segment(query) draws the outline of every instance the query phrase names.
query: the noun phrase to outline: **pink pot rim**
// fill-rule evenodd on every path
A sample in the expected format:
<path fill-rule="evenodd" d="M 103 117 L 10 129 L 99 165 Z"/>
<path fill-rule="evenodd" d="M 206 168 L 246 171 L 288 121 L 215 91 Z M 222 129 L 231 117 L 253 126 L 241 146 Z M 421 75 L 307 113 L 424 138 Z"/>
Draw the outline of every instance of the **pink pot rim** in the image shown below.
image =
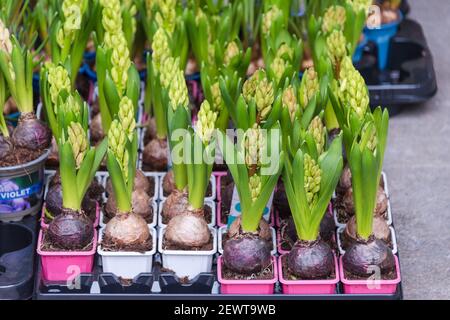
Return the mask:
<path fill-rule="evenodd" d="M 96 228 L 99 226 L 100 212 L 100 206 L 97 200 L 96 203 L 96 215 L 95 219 L 93 223 L 94 228 Z M 42 228 L 48 228 L 49 224 L 47 224 L 44 222 L 45 216 L 46 203 L 44 202 L 42 207 L 41 214 L 41 219 L 40 224 Z"/>
<path fill-rule="evenodd" d="M 93 248 L 89 251 L 45 251 L 41 250 L 42 243 L 43 239 L 43 230 L 39 231 L 37 246 L 37 253 L 41 256 L 64 256 L 68 257 L 73 256 L 89 256 L 95 254 L 95 253 L 97 249 L 97 234 L 98 236 L 97 231 L 98 230 L 94 229 L 94 237 L 92 247 Z"/>
<path fill-rule="evenodd" d="M 286 255 L 284 254 L 282 255 L 278 258 L 279 278 L 280 283 L 287 285 L 327 285 L 336 284 L 340 281 L 339 272 L 338 260 L 335 253 L 333 253 L 335 264 L 335 278 L 333 279 L 319 280 L 287 280 L 283 278 L 282 265 L 282 257 Z"/>
<path fill-rule="evenodd" d="M 229 280 L 222 278 L 222 256 L 219 256 L 217 262 L 217 271 L 218 279 L 219 283 L 227 285 L 231 284 L 234 285 L 247 285 L 252 284 L 250 285 L 267 284 L 275 284 L 278 280 L 278 270 L 277 261 L 276 257 L 272 256 L 273 267 L 273 271 L 274 275 L 273 279 L 261 280 Z"/>
<path fill-rule="evenodd" d="M 367 285 L 367 282 L 373 280 L 350 280 L 345 278 L 344 270 L 343 265 L 343 257 L 342 255 L 339 259 L 339 272 L 340 278 L 342 283 L 348 285 Z M 400 271 L 400 267 L 398 257 L 394 255 L 396 271 L 397 275 L 396 279 L 388 280 L 379 280 L 380 285 L 391 285 L 400 283 L 401 279 Z"/>

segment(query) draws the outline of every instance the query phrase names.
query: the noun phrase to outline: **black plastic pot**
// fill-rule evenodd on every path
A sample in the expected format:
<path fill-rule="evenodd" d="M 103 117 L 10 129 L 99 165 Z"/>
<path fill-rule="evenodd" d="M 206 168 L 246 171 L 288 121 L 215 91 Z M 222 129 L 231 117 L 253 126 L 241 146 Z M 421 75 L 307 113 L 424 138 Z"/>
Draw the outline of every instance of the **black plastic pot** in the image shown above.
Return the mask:
<path fill-rule="evenodd" d="M 33 296 L 34 280 L 34 268 L 35 244 L 36 234 L 34 230 L 36 225 L 36 221 L 35 217 L 30 217 L 19 223 L 4 223 L 0 222 L 0 300 L 22 300 L 29 299 Z"/>

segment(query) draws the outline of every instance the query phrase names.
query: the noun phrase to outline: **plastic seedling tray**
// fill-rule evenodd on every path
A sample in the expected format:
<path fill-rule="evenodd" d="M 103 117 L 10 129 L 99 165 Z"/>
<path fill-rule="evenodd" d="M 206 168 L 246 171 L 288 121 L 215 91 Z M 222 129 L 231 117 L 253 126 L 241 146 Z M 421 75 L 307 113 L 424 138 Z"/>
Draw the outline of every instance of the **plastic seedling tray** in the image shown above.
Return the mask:
<path fill-rule="evenodd" d="M 362 58 L 356 65 L 365 79 L 369 89 L 370 95 L 370 101 L 373 106 L 385 106 L 391 109 L 391 114 L 398 112 L 398 107 L 404 105 L 421 103 L 431 98 L 436 93 L 437 89 L 436 75 L 434 69 L 432 56 L 420 24 L 410 19 L 404 19 L 400 25 L 397 33 L 391 40 L 386 70 L 379 70 L 377 66 L 377 51 L 376 46 L 370 43 L 364 48 L 364 52 Z"/>

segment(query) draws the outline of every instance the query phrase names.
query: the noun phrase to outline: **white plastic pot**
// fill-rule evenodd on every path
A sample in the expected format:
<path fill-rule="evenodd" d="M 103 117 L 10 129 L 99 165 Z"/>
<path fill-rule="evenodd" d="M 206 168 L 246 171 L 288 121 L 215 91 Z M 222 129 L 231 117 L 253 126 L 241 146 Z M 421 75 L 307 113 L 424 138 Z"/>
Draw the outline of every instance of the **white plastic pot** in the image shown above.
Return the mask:
<path fill-rule="evenodd" d="M 340 255 L 344 255 L 345 253 L 345 251 L 342 246 L 341 240 L 341 236 L 345 229 L 345 226 L 343 227 L 338 228 L 337 232 L 336 241 L 340 254 Z M 398 249 L 396 236 L 394 228 L 391 226 L 389 226 L 390 231 L 390 235 L 392 244 L 392 251 L 394 255 L 398 253 L 397 252 Z"/>
<path fill-rule="evenodd" d="M 222 256 L 223 254 L 223 238 L 227 231 L 227 227 L 225 226 L 221 227 L 220 227 L 218 231 L 218 251 Z M 270 227 L 272 238 L 272 246 L 271 255 L 275 255 L 277 254 L 276 239 L 276 232 L 274 228 L 272 227 Z"/>
<path fill-rule="evenodd" d="M 199 273 L 206 272 L 211 272 L 213 263 L 213 258 L 217 251 L 217 229 L 210 227 L 210 230 L 213 237 L 213 248 L 209 251 L 199 251 L 177 250 L 167 250 L 163 249 L 163 242 L 165 230 L 167 228 L 163 227 L 159 229 L 158 251 L 162 254 L 162 264 L 164 268 L 174 271 L 178 277 L 187 277 L 191 279 L 195 278 Z"/>
<path fill-rule="evenodd" d="M 214 201 L 212 200 L 205 199 L 205 203 L 204 201 L 205 206 L 208 206 L 211 210 L 211 220 L 208 224 L 209 227 L 215 227 L 216 225 L 216 205 Z M 162 200 L 164 201 L 159 202 L 158 211 L 158 226 L 160 227 L 164 227 L 167 225 L 163 223 L 162 214 L 163 207 L 166 199 Z"/>
<path fill-rule="evenodd" d="M 102 260 L 103 272 L 109 272 L 126 279 L 132 279 L 140 273 L 148 273 L 152 272 L 153 262 L 153 257 L 156 252 L 157 242 L 157 230 L 149 226 L 152 237 L 152 250 L 143 253 L 135 252 L 116 252 L 104 251 L 101 244 L 104 228 L 100 229 L 99 242 L 97 249 L 97 251 Z"/>

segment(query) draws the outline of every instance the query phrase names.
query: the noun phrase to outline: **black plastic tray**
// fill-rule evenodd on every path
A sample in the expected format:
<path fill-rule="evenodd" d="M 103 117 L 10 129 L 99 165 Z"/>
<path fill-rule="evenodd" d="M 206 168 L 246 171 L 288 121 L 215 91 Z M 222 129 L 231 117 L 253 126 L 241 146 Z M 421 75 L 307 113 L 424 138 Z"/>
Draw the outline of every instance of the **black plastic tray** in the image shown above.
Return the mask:
<path fill-rule="evenodd" d="M 377 68 L 376 61 L 376 47 L 370 42 L 364 49 L 364 53 L 360 62 L 356 65 L 365 79 L 369 89 L 371 105 L 376 106 L 380 105 L 389 108 L 395 108 L 401 106 L 421 103 L 433 97 L 437 91 L 437 84 L 432 55 L 429 49 L 422 29 L 419 23 L 410 19 L 406 19 L 400 24 L 398 34 L 391 39 L 387 70 L 381 71 Z"/>

